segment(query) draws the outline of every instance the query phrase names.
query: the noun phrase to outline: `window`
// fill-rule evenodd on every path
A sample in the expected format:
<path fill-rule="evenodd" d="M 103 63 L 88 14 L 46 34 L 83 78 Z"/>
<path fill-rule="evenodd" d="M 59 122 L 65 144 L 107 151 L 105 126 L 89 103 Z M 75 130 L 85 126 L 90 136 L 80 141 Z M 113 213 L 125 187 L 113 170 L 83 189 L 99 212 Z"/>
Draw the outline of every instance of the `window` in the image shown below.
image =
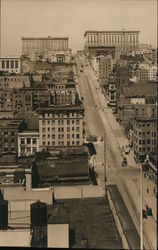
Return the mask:
<path fill-rule="evenodd" d="M 6 64 L 6 68 L 10 69 L 9 68 L 9 61 L 7 59 Z"/>
<path fill-rule="evenodd" d="M 44 133 L 46 132 L 46 128 L 44 126 L 42 129 L 43 134 Z"/>
<path fill-rule="evenodd" d="M 55 127 L 52 127 L 52 132 L 55 132 Z"/>
<path fill-rule="evenodd" d="M 11 136 L 14 136 L 15 133 L 13 132 L 11 132 Z"/>
<path fill-rule="evenodd" d="M 42 143 L 43 147 L 45 145 L 45 141 L 43 141 Z"/>
<path fill-rule="evenodd" d="M 67 132 L 70 132 L 70 127 L 67 127 Z"/>
<path fill-rule="evenodd" d="M 150 139 L 148 139 L 147 142 L 147 144 L 150 144 Z"/>
<path fill-rule="evenodd" d="M 18 61 L 16 59 L 15 64 L 15 68 L 18 68 Z"/>
<path fill-rule="evenodd" d="M 2 67 L 4 70 L 5 66 L 5 61 L 2 61 Z"/>
<path fill-rule="evenodd" d="M 79 125 L 79 120 L 76 120 L 76 124 Z"/>
<path fill-rule="evenodd" d="M 55 125 L 55 120 L 52 120 L 52 125 Z"/>
<path fill-rule="evenodd" d="M 52 139 L 55 139 L 55 134 L 53 134 L 52 137 Z"/>
<path fill-rule="evenodd" d="M 79 139 L 80 138 L 80 134 L 77 134 L 76 137 L 77 138 Z"/>
<path fill-rule="evenodd" d="M 33 147 L 33 149 L 32 147 L 33 153 L 37 152 L 37 147 Z"/>
<path fill-rule="evenodd" d="M 72 134 L 72 138 L 74 138 L 74 134 Z"/>
<path fill-rule="evenodd" d="M 50 123 L 49 119 L 47 122 L 48 126 Z"/>
<path fill-rule="evenodd" d="M 11 68 L 14 68 L 14 62 L 15 61 L 11 60 Z"/>
<path fill-rule="evenodd" d="M 48 133 L 50 131 L 50 127 L 48 127 L 47 129 Z"/>
<path fill-rule="evenodd" d="M 70 120 L 67 120 L 67 125 L 70 125 Z"/>
<path fill-rule="evenodd" d="M 27 152 L 31 152 L 31 147 L 27 147 L 26 150 Z"/>
<path fill-rule="evenodd" d="M 12 138 L 11 141 L 11 143 L 14 143 L 14 138 Z"/>
<path fill-rule="evenodd" d="M 32 138 L 33 144 L 37 144 L 37 138 L 33 138 L 33 140 Z"/>
<path fill-rule="evenodd" d="M 4 132 L 4 136 L 7 136 L 8 134 L 8 132 Z"/>
<path fill-rule="evenodd" d="M 44 120 L 42 120 L 42 125 L 45 125 L 46 123 L 46 121 Z"/>
<path fill-rule="evenodd" d="M 77 141 L 76 144 L 79 145 L 79 141 Z"/>
<path fill-rule="evenodd" d="M 74 131 L 74 127 L 72 127 L 72 131 Z"/>
<path fill-rule="evenodd" d="M 74 120 L 72 120 L 72 124 L 74 124 Z"/>
<path fill-rule="evenodd" d="M 21 143 L 22 145 L 25 144 L 25 139 L 23 138 L 21 138 Z"/>
<path fill-rule="evenodd" d="M 79 132 L 79 127 L 76 127 L 76 131 Z"/>
<path fill-rule="evenodd" d="M 70 146 L 70 141 L 67 141 L 67 145 Z"/>

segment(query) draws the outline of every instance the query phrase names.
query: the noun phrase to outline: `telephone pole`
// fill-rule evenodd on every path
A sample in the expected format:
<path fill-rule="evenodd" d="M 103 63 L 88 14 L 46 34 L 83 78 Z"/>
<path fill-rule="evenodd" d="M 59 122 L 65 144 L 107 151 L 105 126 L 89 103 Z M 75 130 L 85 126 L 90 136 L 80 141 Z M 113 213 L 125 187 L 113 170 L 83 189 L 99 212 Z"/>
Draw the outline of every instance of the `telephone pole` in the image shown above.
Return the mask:
<path fill-rule="evenodd" d="M 106 150 L 106 136 L 104 133 L 104 189 L 105 193 L 104 194 L 106 198 L 107 194 L 107 190 L 106 183 L 107 179 L 106 174 L 106 157 L 107 159 Z"/>

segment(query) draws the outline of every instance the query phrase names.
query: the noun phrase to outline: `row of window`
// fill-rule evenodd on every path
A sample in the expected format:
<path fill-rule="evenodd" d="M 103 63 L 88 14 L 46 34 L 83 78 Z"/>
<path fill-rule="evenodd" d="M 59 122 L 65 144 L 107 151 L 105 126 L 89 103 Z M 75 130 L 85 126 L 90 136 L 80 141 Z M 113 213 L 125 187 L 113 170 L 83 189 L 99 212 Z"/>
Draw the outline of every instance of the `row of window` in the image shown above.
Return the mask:
<path fill-rule="evenodd" d="M 70 117 L 70 116 L 74 117 L 76 113 L 76 117 L 81 117 L 79 116 L 83 114 L 80 112 L 75 112 L 69 113 L 71 112 L 63 113 L 54 112 L 52 113 L 48 113 L 42 114 L 42 117 L 45 118 L 51 118 L 56 116 L 61 117 Z"/>
<path fill-rule="evenodd" d="M 42 130 L 43 133 L 47 132 L 45 131 L 51 132 L 52 131 L 52 133 L 55 132 L 56 128 L 55 130 L 55 127 L 52 127 L 52 130 L 51 129 L 49 126 L 47 129 L 47 131 L 45 127 L 43 127 Z M 64 127 L 58 127 L 57 131 L 58 129 L 58 132 L 64 132 L 65 131 Z M 78 131 L 80 131 L 80 127 L 76 127 L 76 131 L 80 132 Z M 70 132 L 70 127 L 67 127 L 67 132 Z M 71 130 L 74 131 L 75 131 L 75 127 L 72 127 Z"/>
<path fill-rule="evenodd" d="M 12 61 L 7 60 L 7 61 L 2 60 L 2 68 L 4 69 L 5 68 L 9 68 L 7 69 L 12 68 L 18 68 L 19 66 L 19 61 L 15 60 L 17 61 L 11 60 Z"/>
<path fill-rule="evenodd" d="M 64 141 L 57 141 L 59 142 L 51 141 L 53 142 L 48 141 L 47 144 L 49 146 L 61 146 L 68 145 L 66 146 L 75 145 L 80 145 L 80 142 L 78 141 L 72 141 L 72 143 L 69 142 L 71 141 L 67 141 L 65 144 Z M 44 140 L 42 143 L 43 146 L 46 146 L 46 142 Z"/>
<path fill-rule="evenodd" d="M 139 131 L 141 132 L 135 131 L 135 135 L 143 136 L 148 135 L 149 136 L 156 137 L 156 130 L 155 132 L 151 131 Z"/>
<path fill-rule="evenodd" d="M 28 144 L 37 144 L 37 138 L 21 138 L 20 141 L 21 145 Z"/>
<path fill-rule="evenodd" d="M 75 138 L 79 139 L 80 138 L 80 134 L 75 134 L 77 135 L 73 134 L 69 135 L 71 134 L 67 134 L 67 139 L 70 139 L 70 136 L 73 138 L 77 137 Z M 58 139 L 63 139 L 64 138 L 64 134 L 58 134 Z M 46 139 L 46 135 L 44 133 L 42 136 L 42 139 Z M 48 133 L 47 138 L 50 139 L 51 137 L 50 133 L 49 135 Z M 53 134 L 52 137 L 52 139 L 55 139 L 55 134 Z M 57 135 L 56 136 L 57 138 Z"/>
<path fill-rule="evenodd" d="M 51 125 L 55 125 L 55 121 L 57 125 L 58 122 L 58 125 L 64 125 L 64 120 L 54 120 L 50 121 L 50 120 L 45 121 L 47 120 L 42 120 L 42 124 L 43 126 L 47 124 L 48 125 L 53 124 Z M 69 125 L 71 124 L 69 123 L 74 124 L 76 123 L 76 125 L 79 125 L 80 124 L 80 120 L 65 120 L 65 122 L 68 126 Z"/>
<path fill-rule="evenodd" d="M 139 142 L 139 145 L 143 145 L 148 144 L 156 145 L 156 140 L 146 139 L 148 140 L 142 139 L 144 140 L 138 140 L 137 137 L 135 141 L 137 142 L 135 143 Z"/>

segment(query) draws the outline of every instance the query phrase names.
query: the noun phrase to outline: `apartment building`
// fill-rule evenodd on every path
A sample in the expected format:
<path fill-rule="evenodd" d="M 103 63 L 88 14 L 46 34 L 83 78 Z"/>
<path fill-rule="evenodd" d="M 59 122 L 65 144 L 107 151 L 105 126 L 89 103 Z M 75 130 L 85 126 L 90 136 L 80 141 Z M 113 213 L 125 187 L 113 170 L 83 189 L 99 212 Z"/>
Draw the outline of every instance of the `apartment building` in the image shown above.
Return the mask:
<path fill-rule="evenodd" d="M 127 31 L 121 30 L 123 31 L 86 31 L 84 35 L 85 41 L 85 50 L 86 50 L 92 47 L 98 47 L 96 46 L 107 47 L 115 47 L 116 49 L 116 56 L 118 56 L 121 54 L 127 54 L 133 51 L 138 51 L 139 49 L 139 31 Z"/>
<path fill-rule="evenodd" d="M 0 60 L 0 71 L 4 71 L 6 72 L 20 74 L 21 67 L 20 58 L 18 57 L 1 57 Z"/>
<path fill-rule="evenodd" d="M 37 110 L 39 114 L 39 147 L 41 150 L 46 148 L 50 146 L 79 146 L 83 144 L 83 131 L 84 125 L 83 127 L 84 115 L 84 108 L 81 104 L 79 105 L 70 105 L 64 106 L 66 105 L 55 106 L 47 108 L 41 108 Z"/>
<path fill-rule="evenodd" d="M 0 154 L 4 152 L 6 153 L 9 152 L 18 152 L 18 132 L 22 132 L 23 128 L 24 130 L 25 125 L 23 121 L 19 119 L 4 119 L 0 121 Z"/>
<path fill-rule="evenodd" d="M 30 76 L 28 75 L 9 75 L 5 76 L 0 76 L 0 88 L 7 89 L 7 88 L 11 89 L 15 88 L 30 87 L 31 82 L 30 80 Z"/>
<path fill-rule="evenodd" d="M 27 130 L 20 133 L 18 133 L 18 156 L 31 156 L 35 154 L 35 152 L 39 151 L 39 132 L 35 130 Z"/>

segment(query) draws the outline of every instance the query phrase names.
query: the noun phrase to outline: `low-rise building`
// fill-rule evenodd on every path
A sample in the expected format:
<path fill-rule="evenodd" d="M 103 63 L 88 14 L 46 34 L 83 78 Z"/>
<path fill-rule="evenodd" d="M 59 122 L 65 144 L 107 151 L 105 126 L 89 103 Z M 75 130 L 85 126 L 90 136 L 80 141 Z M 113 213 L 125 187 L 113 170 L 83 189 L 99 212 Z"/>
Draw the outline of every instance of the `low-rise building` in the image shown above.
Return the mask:
<path fill-rule="evenodd" d="M 36 111 L 39 113 L 39 146 L 41 150 L 45 149 L 49 146 L 79 146 L 83 144 L 83 132 L 84 124 L 83 126 L 84 118 L 84 108 L 82 104 L 78 105 L 66 105 L 68 106 L 62 105 L 54 106 L 46 108 L 40 108 Z"/>
<path fill-rule="evenodd" d="M 8 75 L 6 76 L 0 76 L 0 88 L 6 89 L 10 88 L 8 89 L 19 88 L 26 87 L 30 87 L 31 82 L 30 80 L 30 76 L 28 75 Z"/>
<path fill-rule="evenodd" d="M 39 151 L 39 132 L 35 130 L 26 130 L 18 134 L 18 156 L 31 156 L 35 154 L 35 152 Z"/>
<path fill-rule="evenodd" d="M 20 74 L 21 69 L 21 65 L 20 58 L 18 57 L 1 57 L 0 60 L 0 71 L 4 71 L 6 72 Z"/>

